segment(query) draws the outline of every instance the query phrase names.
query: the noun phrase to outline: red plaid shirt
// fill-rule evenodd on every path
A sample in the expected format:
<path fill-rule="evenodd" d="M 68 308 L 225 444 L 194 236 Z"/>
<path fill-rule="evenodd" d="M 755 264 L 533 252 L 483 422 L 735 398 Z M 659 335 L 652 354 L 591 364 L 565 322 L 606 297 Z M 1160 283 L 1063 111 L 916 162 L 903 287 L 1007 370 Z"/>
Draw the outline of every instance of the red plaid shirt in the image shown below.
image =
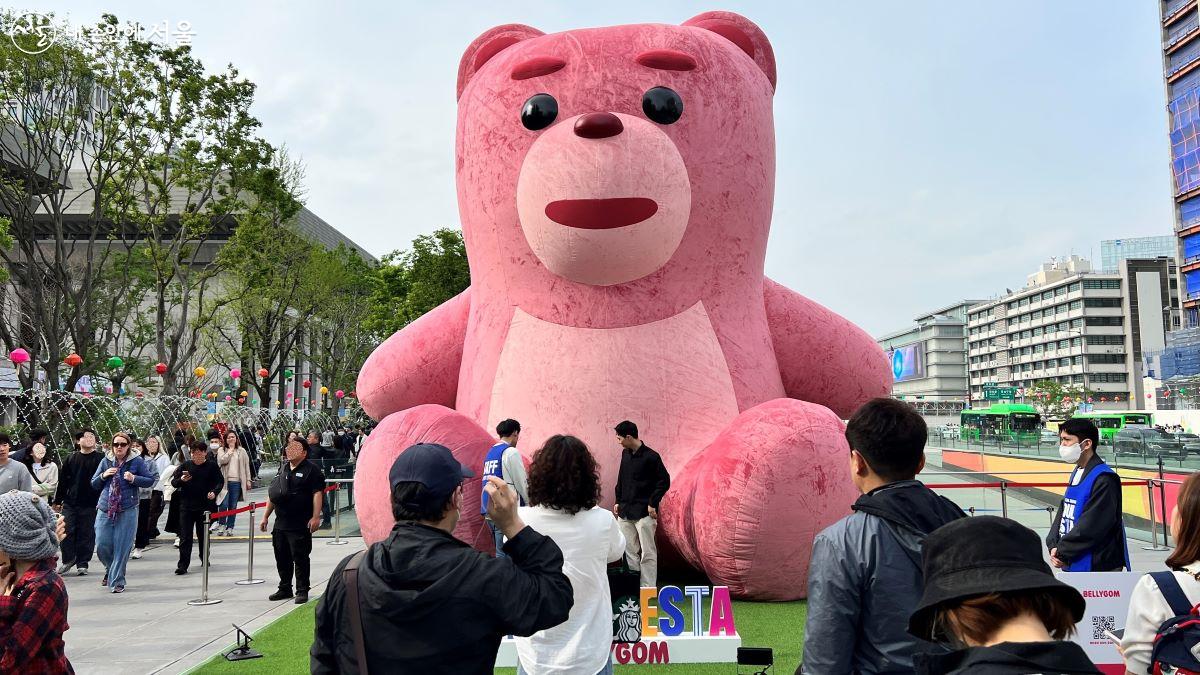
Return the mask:
<path fill-rule="evenodd" d="M 68 599 L 64 583 L 55 570 L 55 558 L 50 558 L 36 562 L 17 582 L 11 595 L 0 595 L 0 673 L 46 673 L 57 674 L 74 672 L 65 655 L 64 632 L 68 629 L 67 618 Z"/>

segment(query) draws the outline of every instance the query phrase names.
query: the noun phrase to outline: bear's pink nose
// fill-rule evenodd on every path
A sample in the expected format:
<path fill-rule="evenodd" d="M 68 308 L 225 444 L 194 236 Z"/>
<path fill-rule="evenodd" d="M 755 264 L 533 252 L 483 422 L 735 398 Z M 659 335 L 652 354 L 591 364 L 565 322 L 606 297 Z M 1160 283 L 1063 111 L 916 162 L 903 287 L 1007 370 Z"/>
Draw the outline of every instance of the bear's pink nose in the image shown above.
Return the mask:
<path fill-rule="evenodd" d="M 623 126 L 619 118 L 609 112 L 596 112 L 586 114 L 578 118 L 574 126 L 574 133 L 578 136 L 591 139 L 598 139 L 610 137 L 620 134 L 623 130 Z"/>

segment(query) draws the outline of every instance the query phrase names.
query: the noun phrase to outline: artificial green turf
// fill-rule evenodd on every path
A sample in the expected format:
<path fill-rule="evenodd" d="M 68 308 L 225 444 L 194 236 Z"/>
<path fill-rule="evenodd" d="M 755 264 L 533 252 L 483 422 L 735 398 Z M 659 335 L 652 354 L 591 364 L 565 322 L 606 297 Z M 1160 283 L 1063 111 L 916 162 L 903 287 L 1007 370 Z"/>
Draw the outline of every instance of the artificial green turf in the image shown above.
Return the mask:
<path fill-rule="evenodd" d="M 191 672 L 203 675 L 213 675 L 231 673 L 239 675 L 276 675 L 309 671 L 308 651 L 314 635 L 315 600 L 283 616 L 254 635 L 253 648 L 264 654 L 264 658 L 238 662 L 228 662 L 220 654 Z M 771 671 L 779 673 L 791 673 L 800 661 L 803 631 L 806 615 L 806 603 L 802 601 L 786 603 L 761 603 L 745 601 L 734 601 L 734 616 L 744 646 L 771 647 L 774 651 L 775 665 Z M 671 675 L 720 673 L 726 675 L 732 672 L 730 664 L 677 664 L 671 665 L 615 666 L 615 673 L 655 672 Z M 516 672 L 514 668 L 497 668 L 496 673 L 511 674 Z M 223 649 L 222 654 L 232 648 L 232 644 Z"/>

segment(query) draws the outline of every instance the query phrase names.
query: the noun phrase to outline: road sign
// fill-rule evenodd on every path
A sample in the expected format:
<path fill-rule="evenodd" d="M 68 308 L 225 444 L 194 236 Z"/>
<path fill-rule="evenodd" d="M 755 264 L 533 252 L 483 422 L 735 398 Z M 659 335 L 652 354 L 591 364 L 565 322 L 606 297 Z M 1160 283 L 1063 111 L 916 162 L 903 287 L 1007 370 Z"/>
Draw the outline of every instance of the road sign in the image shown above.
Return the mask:
<path fill-rule="evenodd" d="M 983 390 L 985 400 L 997 400 L 1014 399 L 1017 391 L 1015 387 L 988 387 Z"/>

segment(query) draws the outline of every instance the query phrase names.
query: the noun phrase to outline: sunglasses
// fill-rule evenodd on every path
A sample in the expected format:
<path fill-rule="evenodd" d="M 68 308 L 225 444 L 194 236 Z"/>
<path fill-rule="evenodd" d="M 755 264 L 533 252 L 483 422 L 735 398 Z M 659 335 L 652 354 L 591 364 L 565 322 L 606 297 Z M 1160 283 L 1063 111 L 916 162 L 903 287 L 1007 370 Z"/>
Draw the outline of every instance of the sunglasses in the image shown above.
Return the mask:
<path fill-rule="evenodd" d="M 123 442 L 115 442 L 111 445 L 115 448 L 120 447 L 125 447 L 129 445 L 129 443 Z"/>

